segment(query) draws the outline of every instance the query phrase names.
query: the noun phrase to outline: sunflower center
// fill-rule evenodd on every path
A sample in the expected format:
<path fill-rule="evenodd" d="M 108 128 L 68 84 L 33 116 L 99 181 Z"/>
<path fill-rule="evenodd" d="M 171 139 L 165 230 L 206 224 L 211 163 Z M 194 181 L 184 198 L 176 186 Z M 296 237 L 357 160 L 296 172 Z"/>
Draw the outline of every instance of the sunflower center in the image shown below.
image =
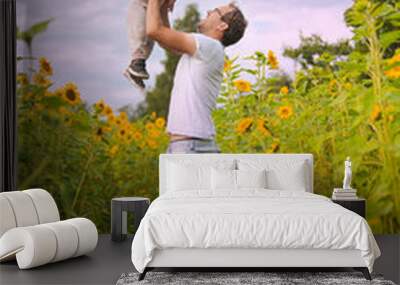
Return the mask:
<path fill-rule="evenodd" d="M 48 63 L 44 63 L 43 65 L 43 69 L 48 72 L 52 69 L 51 68 L 49 64 Z"/>
<path fill-rule="evenodd" d="M 66 93 L 66 95 L 67 99 L 71 101 L 75 101 L 76 97 L 76 95 L 74 91 L 70 89 L 71 90 L 67 90 Z"/>

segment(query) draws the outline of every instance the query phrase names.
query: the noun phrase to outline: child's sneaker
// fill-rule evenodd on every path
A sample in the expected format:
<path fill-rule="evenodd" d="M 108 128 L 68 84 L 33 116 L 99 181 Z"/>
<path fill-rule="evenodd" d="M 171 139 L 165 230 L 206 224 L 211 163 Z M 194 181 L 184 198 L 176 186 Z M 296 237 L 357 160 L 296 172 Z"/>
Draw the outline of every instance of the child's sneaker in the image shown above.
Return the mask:
<path fill-rule="evenodd" d="M 133 76 L 143 79 L 148 79 L 149 77 L 149 75 L 146 69 L 146 63 L 144 59 L 136 59 L 132 60 L 128 68 L 128 72 Z"/>
<path fill-rule="evenodd" d="M 129 69 L 126 69 L 123 74 L 129 80 L 131 84 L 138 88 L 143 89 L 145 88 L 145 85 L 142 79 L 138 77 L 132 75 L 129 71 Z"/>

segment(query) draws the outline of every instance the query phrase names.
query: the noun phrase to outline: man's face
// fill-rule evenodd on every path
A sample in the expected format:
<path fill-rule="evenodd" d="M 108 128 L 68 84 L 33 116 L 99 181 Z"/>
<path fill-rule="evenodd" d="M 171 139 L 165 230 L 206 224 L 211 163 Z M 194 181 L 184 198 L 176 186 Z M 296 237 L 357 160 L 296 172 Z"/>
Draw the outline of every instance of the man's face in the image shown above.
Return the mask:
<path fill-rule="evenodd" d="M 226 5 L 214 9 L 212 10 L 207 11 L 207 15 L 204 19 L 199 22 L 198 26 L 198 30 L 200 33 L 204 33 L 217 29 L 219 25 L 223 23 L 221 19 L 222 16 L 229 12 L 234 8 L 230 7 L 232 6 Z"/>

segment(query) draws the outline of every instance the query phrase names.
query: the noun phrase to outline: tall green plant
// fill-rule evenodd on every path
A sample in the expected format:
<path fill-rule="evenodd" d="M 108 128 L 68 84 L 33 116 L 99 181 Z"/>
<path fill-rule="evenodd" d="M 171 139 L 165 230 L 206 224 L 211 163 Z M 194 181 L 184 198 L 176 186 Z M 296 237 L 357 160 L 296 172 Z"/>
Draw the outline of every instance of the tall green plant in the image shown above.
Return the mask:
<path fill-rule="evenodd" d="M 33 62 L 35 59 L 33 56 L 33 41 L 36 36 L 46 31 L 49 25 L 53 20 L 51 17 L 50 19 L 33 24 L 33 25 L 24 31 L 20 31 L 17 27 L 17 40 L 19 40 L 25 43 L 27 47 L 28 51 L 28 57 L 22 58 L 18 58 L 21 59 L 25 59 L 30 61 L 30 72 L 33 72 Z"/>

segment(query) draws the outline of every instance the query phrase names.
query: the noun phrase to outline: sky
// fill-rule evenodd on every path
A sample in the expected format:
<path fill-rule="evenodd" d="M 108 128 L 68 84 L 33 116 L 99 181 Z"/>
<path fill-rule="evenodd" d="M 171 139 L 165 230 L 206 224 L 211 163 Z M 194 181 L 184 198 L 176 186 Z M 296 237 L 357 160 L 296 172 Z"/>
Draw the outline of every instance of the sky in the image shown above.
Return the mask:
<path fill-rule="evenodd" d="M 50 18 L 54 18 L 47 31 L 36 38 L 33 43 L 34 56 L 46 56 L 53 64 L 55 86 L 59 86 L 71 80 L 78 85 L 83 99 L 91 104 L 102 98 L 115 109 L 127 105 L 135 106 L 144 100 L 144 93 L 133 87 L 122 74 L 130 61 L 126 20 L 129 0 L 17 0 L 17 20 L 19 28 L 23 30 L 34 23 Z M 245 35 L 239 43 L 226 49 L 226 54 L 231 57 L 237 55 L 244 57 L 256 51 L 266 52 L 272 50 L 277 53 L 281 63 L 281 68 L 290 74 L 294 71 L 294 62 L 280 56 L 285 46 L 299 46 L 299 34 L 307 35 L 318 34 L 325 40 L 332 42 L 353 36 L 343 21 L 343 12 L 352 5 L 352 0 L 242 0 L 237 2 L 249 22 Z M 171 22 L 175 19 L 183 16 L 186 6 L 191 3 L 196 3 L 203 19 L 207 10 L 230 2 L 218 0 L 177 0 L 174 11 L 171 16 Z M 160 47 L 156 46 L 146 65 L 151 77 L 147 83 L 148 89 L 154 85 L 156 75 L 164 70 L 161 63 L 166 54 Z M 18 41 L 18 55 L 26 54 L 26 47 Z M 19 65 L 19 71 L 25 67 Z"/>

